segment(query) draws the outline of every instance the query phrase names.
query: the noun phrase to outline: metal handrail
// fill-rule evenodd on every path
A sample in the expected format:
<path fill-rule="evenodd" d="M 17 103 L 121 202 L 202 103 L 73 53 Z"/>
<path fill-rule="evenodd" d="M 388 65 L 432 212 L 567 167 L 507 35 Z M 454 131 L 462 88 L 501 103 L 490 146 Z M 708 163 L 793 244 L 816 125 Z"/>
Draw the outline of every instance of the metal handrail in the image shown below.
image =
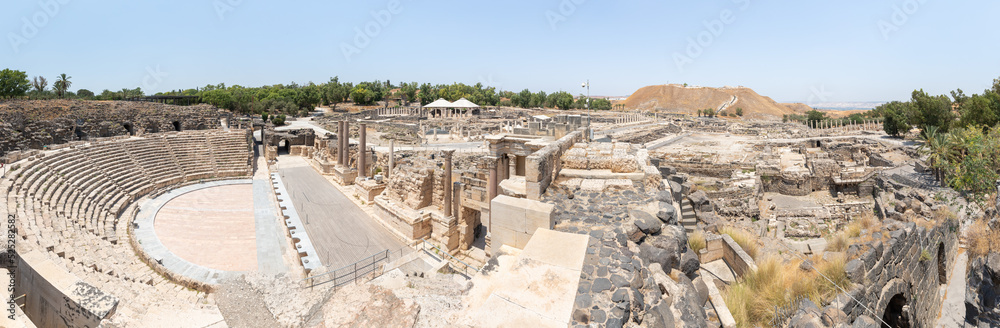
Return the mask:
<path fill-rule="evenodd" d="M 422 250 L 426 251 L 426 246 L 428 245 L 437 250 L 438 252 L 447 256 L 451 259 L 458 262 L 464 266 L 463 272 L 467 277 L 468 275 L 467 269 L 471 269 L 477 273 L 481 270 L 468 264 L 461 260 L 456 258 L 449 253 L 444 251 L 438 247 L 432 244 L 428 243 L 426 239 L 421 239 L 422 245 L 421 244 Z"/>
<path fill-rule="evenodd" d="M 338 287 L 348 283 L 353 282 L 358 279 L 359 263 L 366 262 L 359 267 L 363 272 L 362 276 L 369 273 L 375 273 L 376 271 L 375 265 L 383 261 L 388 261 L 389 255 L 389 249 L 374 254 L 353 263 L 331 271 L 308 277 L 300 281 L 301 282 L 309 281 L 313 282 L 316 278 L 330 275 L 334 275 L 332 279 L 316 283 L 311 283 L 308 287 L 312 287 L 330 282 L 334 282 L 334 287 Z M 342 275 L 336 273 L 349 268 L 353 269 L 349 272 Z M 350 276 L 350 279 L 338 283 L 336 280 Z"/>

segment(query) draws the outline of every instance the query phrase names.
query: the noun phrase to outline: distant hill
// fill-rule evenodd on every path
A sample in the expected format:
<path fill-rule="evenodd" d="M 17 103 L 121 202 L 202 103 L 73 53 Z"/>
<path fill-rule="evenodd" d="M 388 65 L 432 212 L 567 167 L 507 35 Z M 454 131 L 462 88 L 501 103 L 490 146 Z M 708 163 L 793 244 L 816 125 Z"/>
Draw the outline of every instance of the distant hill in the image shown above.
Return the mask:
<path fill-rule="evenodd" d="M 801 103 L 787 104 L 781 104 L 768 97 L 759 95 L 750 88 L 742 87 L 724 87 L 720 88 L 702 87 L 686 87 L 682 85 L 671 84 L 663 85 L 648 86 L 641 88 L 628 97 L 625 103 L 626 108 L 696 115 L 698 110 L 709 108 L 734 110 L 741 107 L 745 117 L 780 117 L 787 114 L 801 114 L 813 108 Z"/>

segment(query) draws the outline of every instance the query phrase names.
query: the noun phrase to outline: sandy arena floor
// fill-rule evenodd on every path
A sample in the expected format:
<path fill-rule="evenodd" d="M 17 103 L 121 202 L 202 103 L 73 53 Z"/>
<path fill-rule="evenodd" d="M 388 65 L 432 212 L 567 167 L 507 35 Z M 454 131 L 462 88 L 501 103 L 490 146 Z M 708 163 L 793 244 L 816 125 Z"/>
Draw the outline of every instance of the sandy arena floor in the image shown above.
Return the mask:
<path fill-rule="evenodd" d="M 252 192 L 252 185 L 241 184 L 202 189 L 182 195 L 170 201 L 157 213 L 154 223 L 154 228 L 157 236 L 168 249 L 179 257 L 192 263 L 214 269 L 230 271 L 249 271 L 257 268 L 257 255 Z"/>

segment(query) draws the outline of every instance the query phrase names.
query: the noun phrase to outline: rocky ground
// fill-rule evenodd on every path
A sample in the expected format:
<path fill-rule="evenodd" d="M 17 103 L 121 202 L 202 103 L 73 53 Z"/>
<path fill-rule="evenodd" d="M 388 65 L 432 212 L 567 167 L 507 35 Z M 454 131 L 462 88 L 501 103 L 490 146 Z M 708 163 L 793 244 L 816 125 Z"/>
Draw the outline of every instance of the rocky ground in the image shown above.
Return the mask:
<path fill-rule="evenodd" d="M 573 327 L 592 325 L 612 327 L 634 326 L 657 327 L 669 326 L 688 327 L 703 327 L 719 324 L 707 321 L 704 306 L 708 290 L 695 288 L 702 281 L 694 275 L 698 267 L 697 255 L 687 249 L 687 238 L 683 228 L 678 223 L 670 192 L 647 191 L 641 186 L 623 190 L 599 192 L 589 192 L 553 184 L 542 200 L 556 204 L 556 230 L 573 233 L 588 234 L 592 237 L 583 266 L 573 316 Z"/>

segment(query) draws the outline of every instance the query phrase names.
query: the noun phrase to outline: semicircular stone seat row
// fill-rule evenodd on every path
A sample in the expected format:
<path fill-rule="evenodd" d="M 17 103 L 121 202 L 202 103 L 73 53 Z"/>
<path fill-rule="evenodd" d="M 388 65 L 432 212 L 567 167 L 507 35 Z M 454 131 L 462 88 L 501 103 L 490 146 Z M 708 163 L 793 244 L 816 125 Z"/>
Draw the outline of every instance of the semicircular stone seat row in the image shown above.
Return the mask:
<path fill-rule="evenodd" d="M 66 265 L 68 271 L 97 286 L 117 285 L 114 281 L 151 285 L 163 280 L 137 257 L 127 241 L 127 225 L 134 216 L 135 202 L 146 195 L 171 189 L 180 185 L 206 179 L 248 176 L 252 174 L 252 151 L 249 130 L 203 130 L 162 134 L 78 145 L 39 154 L 23 162 L 12 179 L 3 181 L 7 191 L 7 212 L 17 212 L 18 246 L 44 251 L 54 262 Z M 127 283 L 107 291 L 113 293 L 136 293 Z"/>

